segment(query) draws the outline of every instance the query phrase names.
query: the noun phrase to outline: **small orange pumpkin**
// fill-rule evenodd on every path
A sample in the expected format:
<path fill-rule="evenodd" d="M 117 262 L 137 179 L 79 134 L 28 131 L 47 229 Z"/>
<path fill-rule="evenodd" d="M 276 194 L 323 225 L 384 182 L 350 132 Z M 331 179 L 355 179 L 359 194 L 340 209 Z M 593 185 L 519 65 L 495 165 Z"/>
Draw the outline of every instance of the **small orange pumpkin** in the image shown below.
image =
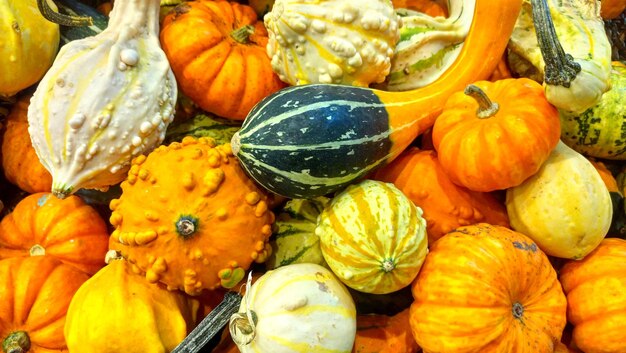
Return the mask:
<path fill-rule="evenodd" d="M 52 178 L 50 174 L 40 162 L 32 145 L 28 131 L 27 111 L 30 97 L 24 96 L 18 100 L 7 117 L 5 134 L 3 135 L 2 148 L 2 166 L 6 179 L 28 193 L 46 192 L 50 192 L 52 183 Z"/>
<path fill-rule="evenodd" d="M 265 48 L 268 41 L 268 35 L 263 23 L 258 21 L 255 11 L 249 6 L 227 1 L 198 0 L 182 3 L 166 16 L 161 27 L 160 40 L 182 92 L 202 109 L 226 118 L 243 120 L 254 105 L 270 94 L 286 86 L 273 71 Z"/>
<path fill-rule="evenodd" d="M 459 227 L 433 244 L 417 278 L 412 285 L 414 300 L 410 310 L 412 332 L 417 342 L 425 352 L 538 353 L 553 353 L 566 324 L 566 299 L 556 274 L 547 257 L 530 238 L 522 234 L 503 227 L 486 224 Z"/>
<path fill-rule="evenodd" d="M 429 245 L 433 243 L 445 234 L 458 227 L 482 222 L 509 227 L 509 222 L 505 207 L 492 194 L 472 191 L 452 183 L 440 164 L 435 151 L 423 150 L 410 147 L 391 163 L 380 169 L 373 175 L 374 179 L 392 183 L 424 211 L 423 216 L 426 220 Z"/>
<path fill-rule="evenodd" d="M 626 257 L 626 240 L 615 238 L 605 238 L 596 249 L 586 256 L 583 260 L 567 262 L 560 271 L 560 281 L 567 296 L 568 306 L 568 319 L 574 326 L 572 338 L 575 345 L 586 353 L 621 353 L 626 352 L 626 337 L 624 326 L 626 319 Z"/>
<path fill-rule="evenodd" d="M 560 120 L 558 110 L 548 102 L 545 96 L 543 87 L 536 82 L 526 78 L 500 80 L 495 82 L 481 81 L 467 87 L 465 91 L 452 94 L 447 101 L 442 113 L 437 119 L 433 128 L 433 142 L 443 168 L 454 183 L 476 191 L 494 191 L 516 186 L 538 171 L 560 139 Z"/>
<path fill-rule="evenodd" d="M 412 335 L 409 321 L 410 315 L 409 307 L 393 316 L 373 314 L 363 314 L 357 316 L 357 328 L 354 346 L 351 353 L 415 353 L 420 349 Z"/>
<path fill-rule="evenodd" d="M 49 193 L 36 193 L 28 196 L 20 201 L 12 212 L 5 216 L 0 223 L 0 259 L 12 257 L 37 256 L 44 255 L 54 257 L 89 274 L 93 274 L 105 265 L 105 255 L 107 251 L 109 238 L 106 224 L 97 211 L 82 201 L 80 197 L 73 195 L 61 200 Z"/>

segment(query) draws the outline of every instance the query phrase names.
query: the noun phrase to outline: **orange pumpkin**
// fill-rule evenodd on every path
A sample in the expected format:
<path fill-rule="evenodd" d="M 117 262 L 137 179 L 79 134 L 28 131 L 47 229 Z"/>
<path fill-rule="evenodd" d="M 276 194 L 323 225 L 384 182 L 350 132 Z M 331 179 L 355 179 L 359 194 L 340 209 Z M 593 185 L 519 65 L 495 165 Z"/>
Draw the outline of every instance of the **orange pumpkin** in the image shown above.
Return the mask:
<path fill-rule="evenodd" d="M 599 246 L 582 260 L 576 261 L 570 261 L 564 265 L 560 272 L 560 281 L 567 296 L 568 306 L 568 319 L 574 325 L 573 336 L 573 343 L 585 353 L 621 353 L 626 352 L 626 336 L 624 326 L 626 319 L 626 240 L 615 238 L 605 238 Z"/>
<path fill-rule="evenodd" d="M 66 319 L 66 315 L 70 302 L 78 288 L 88 279 L 88 275 L 71 266 L 62 263 L 54 258 L 44 256 L 26 258 L 22 257 L 0 260 L 0 319 L 0 343 L 4 352 L 19 352 L 42 353 L 67 352 L 66 343 L 63 330 Z"/>
<path fill-rule="evenodd" d="M 380 315 L 376 314 L 365 314 L 357 316 L 357 328 L 354 346 L 351 353 L 415 353 L 420 349 L 412 335 L 409 320 L 409 308 L 407 308 L 393 316 Z"/>
<path fill-rule="evenodd" d="M 433 244 L 417 278 L 412 285 L 414 300 L 410 310 L 412 332 L 417 342 L 425 352 L 538 353 L 552 353 L 560 339 L 566 323 L 566 300 L 554 270 L 547 257 L 530 238 L 522 234 L 503 227 L 486 224 L 459 227 Z"/>
<path fill-rule="evenodd" d="M 0 258 L 47 255 L 56 258 L 89 274 L 93 274 L 105 265 L 104 259 L 107 251 L 109 238 L 106 224 L 97 211 L 83 202 L 79 196 L 70 196 L 62 200 L 55 197 L 49 193 L 36 193 L 28 196 L 20 201 L 12 212 L 3 218 L 0 224 Z"/>
<path fill-rule="evenodd" d="M 29 96 L 24 96 L 18 100 L 7 117 L 6 128 L 3 138 L 2 145 L 2 165 L 6 179 L 28 193 L 45 192 L 50 192 L 52 183 L 52 178 L 50 174 L 40 162 L 32 145 L 28 131 L 27 111 L 30 98 Z"/>
<path fill-rule="evenodd" d="M 439 162 L 435 151 L 420 150 L 411 146 L 391 163 L 380 169 L 373 175 L 374 179 L 392 183 L 424 211 L 423 216 L 426 220 L 429 245 L 433 243 L 445 234 L 460 226 L 469 225 L 482 222 L 509 227 L 508 217 L 504 205 L 489 193 L 475 192 L 453 184 L 443 170 Z"/>
<path fill-rule="evenodd" d="M 262 22 L 258 21 L 255 11 L 249 6 L 227 1 L 198 0 L 183 3 L 175 8 L 164 19 L 160 35 L 161 44 L 182 91 L 187 96 L 202 109 L 226 118 L 243 120 L 254 105 L 270 94 L 286 86 L 273 71 L 265 49 L 268 39 L 268 34 Z"/>
<path fill-rule="evenodd" d="M 437 119 L 433 128 L 433 142 L 443 168 L 454 183 L 476 191 L 489 191 L 500 190 L 519 185 L 527 178 L 537 172 L 542 164 L 548 157 L 560 139 L 560 119 L 557 109 L 546 100 L 543 87 L 536 82 L 526 78 L 500 80 L 495 82 L 481 81 L 467 87 L 465 91 L 452 94 L 447 101 L 442 113 Z"/>

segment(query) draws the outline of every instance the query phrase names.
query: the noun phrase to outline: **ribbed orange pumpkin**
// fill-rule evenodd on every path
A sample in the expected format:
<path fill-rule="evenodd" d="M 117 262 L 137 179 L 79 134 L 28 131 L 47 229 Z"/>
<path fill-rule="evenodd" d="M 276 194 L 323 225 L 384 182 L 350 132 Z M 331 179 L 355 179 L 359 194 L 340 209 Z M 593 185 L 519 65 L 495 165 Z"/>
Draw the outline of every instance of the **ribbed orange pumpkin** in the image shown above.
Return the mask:
<path fill-rule="evenodd" d="M 0 261 L 0 344 L 3 348 L 2 352 L 15 352 L 44 353 L 67 352 L 66 342 L 63 331 L 68 307 L 76 291 L 90 277 L 85 273 L 50 257 L 44 256 L 38 257 L 5 259 Z M 28 348 L 20 350 L 16 347 Z"/>
<path fill-rule="evenodd" d="M 424 211 L 423 216 L 426 220 L 429 244 L 433 243 L 445 234 L 458 227 L 482 222 L 509 227 L 508 217 L 504 205 L 489 193 L 475 192 L 453 184 L 443 170 L 438 160 L 436 152 L 431 150 L 420 150 L 411 146 L 391 163 L 377 171 L 373 176 L 374 179 L 393 183 L 397 187 L 418 206 Z"/>
<path fill-rule="evenodd" d="M 433 142 L 443 168 L 454 183 L 476 191 L 490 191 L 504 189 L 518 185 L 530 176 L 537 172 L 542 164 L 548 157 L 560 139 L 560 121 L 558 111 L 546 100 L 543 87 L 536 82 L 525 78 L 500 80 L 495 82 L 481 81 L 469 86 L 465 91 L 452 94 L 447 101 L 442 113 L 437 119 L 433 128 Z"/>
<path fill-rule="evenodd" d="M 424 352 L 503 353 L 552 353 L 560 339 L 566 323 L 566 299 L 555 272 L 546 256 L 529 237 L 506 228 L 487 224 L 459 227 L 433 244 L 417 278 L 412 285 L 414 300 L 410 310 L 413 335 Z"/>
<path fill-rule="evenodd" d="M 564 265 L 560 272 L 560 280 L 567 296 L 568 306 L 568 319 L 574 325 L 573 340 L 576 346 L 586 353 L 621 353 L 626 352 L 626 332 L 625 328 L 626 317 L 626 240 L 615 238 L 605 238 L 597 248 L 582 260 L 576 261 L 570 261 Z"/>
<path fill-rule="evenodd" d="M 6 179 L 28 193 L 45 192 L 50 192 L 52 183 L 52 178 L 50 174 L 40 162 L 32 145 L 28 131 L 27 111 L 30 97 L 24 96 L 18 100 L 7 117 L 6 128 L 2 142 L 2 166 Z"/>
<path fill-rule="evenodd" d="M 104 258 L 107 251 L 109 238 L 106 224 L 97 211 L 85 203 L 77 196 L 70 196 L 62 200 L 55 197 L 49 193 L 36 193 L 28 196 L 20 201 L 12 212 L 2 219 L 0 223 L 0 258 L 44 255 L 54 257 L 89 274 L 93 274 L 105 265 Z"/>
<path fill-rule="evenodd" d="M 200 107 L 205 110 L 226 118 L 243 120 L 254 105 L 268 95 L 286 86 L 273 71 L 265 49 L 268 39 L 268 35 L 262 22 L 257 21 L 257 15 L 251 7 L 228 1 L 197 0 L 183 3 L 166 16 L 163 22 L 160 35 L 161 44 L 182 91 Z"/>

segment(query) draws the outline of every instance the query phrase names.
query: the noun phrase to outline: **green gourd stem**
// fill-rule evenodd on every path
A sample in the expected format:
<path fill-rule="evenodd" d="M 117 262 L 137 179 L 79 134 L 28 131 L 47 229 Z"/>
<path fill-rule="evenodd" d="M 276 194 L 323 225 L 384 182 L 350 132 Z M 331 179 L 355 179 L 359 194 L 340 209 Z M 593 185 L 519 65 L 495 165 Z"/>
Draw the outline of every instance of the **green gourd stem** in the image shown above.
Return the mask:
<path fill-rule="evenodd" d="M 2 342 L 2 348 L 4 353 L 24 353 L 28 352 L 31 346 L 30 339 L 28 335 L 25 331 L 15 331 L 8 335 Z"/>
<path fill-rule="evenodd" d="M 479 88 L 478 86 L 469 84 L 464 91 L 465 94 L 473 98 L 478 102 L 479 106 L 477 113 L 477 117 L 481 119 L 488 118 L 494 116 L 498 112 L 499 108 L 499 104 L 491 101 L 484 91 Z"/>
<path fill-rule="evenodd" d="M 243 44 L 248 43 L 250 35 L 254 34 L 254 27 L 251 25 L 247 25 L 242 27 L 231 32 L 230 35 L 233 39 L 239 43 Z"/>
<path fill-rule="evenodd" d="M 184 340 L 176 347 L 170 353 L 198 353 L 229 321 L 231 316 L 238 311 L 242 298 L 240 294 L 233 292 L 227 292 L 220 304 L 216 306 Z"/>
<path fill-rule="evenodd" d="M 64 26 L 74 27 L 89 26 L 93 26 L 93 20 L 91 17 L 75 16 L 70 16 L 58 13 L 51 8 L 47 2 L 47 0 L 37 0 L 37 4 L 40 11 L 44 18 L 51 22 Z"/>
<path fill-rule="evenodd" d="M 545 65 L 544 74 L 544 82 L 550 85 L 559 85 L 568 88 L 577 75 L 581 70 L 581 66 L 576 62 L 570 54 L 566 54 L 559 41 L 556 32 L 546 0 L 531 0 L 532 8 L 533 22 L 538 42 Z"/>

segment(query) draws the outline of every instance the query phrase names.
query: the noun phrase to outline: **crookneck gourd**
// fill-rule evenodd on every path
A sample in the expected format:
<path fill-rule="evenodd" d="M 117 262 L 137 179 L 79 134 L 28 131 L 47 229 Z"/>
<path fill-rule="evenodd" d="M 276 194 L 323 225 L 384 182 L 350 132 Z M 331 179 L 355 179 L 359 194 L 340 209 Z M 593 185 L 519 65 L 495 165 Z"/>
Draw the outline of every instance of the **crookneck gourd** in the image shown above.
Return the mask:
<path fill-rule="evenodd" d="M 216 146 L 213 139 L 185 137 L 182 142 L 159 147 L 147 156 L 140 156 L 134 159 L 126 181 L 122 182 L 122 195 L 110 203 L 112 214 L 109 221 L 116 228 L 111 235 L 110 248 L 117 250 L 141 272 L 149 282 L 162 282 L 172 289 L 179 289 L 193 295 L 199 294 L 202 289 L 223 287 L 232 288 L 244 277 L 244 272 L 253 261 L 264 262 L 271 250 L 267 241 L 272 232 L 274 215 L 268 206 L 268 196 L 244 172 L 234 157 L 228 144 Z"/>
<path fill-rule="evenodd" d="M 104 188 L 119 183 L 125 176 L 133 157 L 149 151 L 158 145 L 163 140 L 166 128 L 173 118 L 173 110 L 177 95 L 176 81 L 158 41 L 159 0 L 120 0 L 115 2 L 107 29 L 95 36 L 73 41 L 63 46 L 51 67 L 37 87 L 28 110 L 29 131 L 35 149 L 42 163 L 53 177 L 52 192 L 62 198 L 82 188 Z"/>
<path fill-rule="evenodd" d="M 535 71 L 536 78 L 543 79 L 548 100 L 559 109 L 577 114 L 581 113 L 598 103 L 603 93 L 609 89 L 609 77 L 611 69 L 611 49 L 600 13 L 600 0 L 524 0 L 521 12 L 510 40 L 509 49 L 514 53 L 509 58 L 517 58 L 511 62 L 514 71 L 522 71 L 523 65 L 530 65 Z"/>
<path fill-rule="evenodd" d="M 466 85 L 489 76 L 495 68 L 503 53 L 521 6 L 521 0 L 507 0 L 498 6 L 487 0 L 477 0 L 472 23 L 464 45 L 457 59 L 440 78 L 425 87 L 403 92 L 391 92 L 361 87 L 332 84 L 313 84 L 288 87 L 267 97 L 254 107 L 231 142 L 233 151 L 243 166 L 258 183 L 277 194 L 292 198 L 310 198 L 324 195 L 339 190 L 395 158 L 419 135 L 432 126 L 450 94 L 463 89 Z"/>

